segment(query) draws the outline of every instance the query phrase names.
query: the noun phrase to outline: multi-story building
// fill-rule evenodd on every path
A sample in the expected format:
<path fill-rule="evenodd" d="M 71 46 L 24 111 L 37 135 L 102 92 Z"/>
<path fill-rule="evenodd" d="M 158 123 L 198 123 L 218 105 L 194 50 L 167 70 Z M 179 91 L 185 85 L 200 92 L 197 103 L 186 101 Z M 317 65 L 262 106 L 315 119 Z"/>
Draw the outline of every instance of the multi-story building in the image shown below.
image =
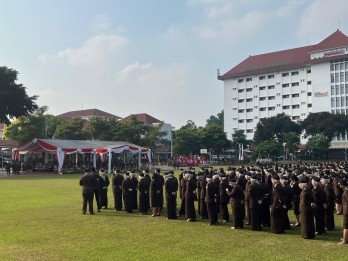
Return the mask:
<path fill-rule="evenodd" d="M 81 118 L 81 119 L 89 121 L 94 117 L 107 118 L 114 118 L 119 120 L 122 118 L 117 116 L 98 109 L 84 109 L 86 110 L 70 111 L 56 116 L 66 119 Z"/>
<path fill-rule="evenodd" d="M 271 117 L 283 112 L 290 116 L 292 120 L 303 120 L 311 113 L 326 111 L 333 113 L 339 113 L 348 115 L 348 37 L 338 30 L 318 44 L 292 49 L 258 55 L 250 56 L 242 62 L 223 75 L 219 75 L 218 79 L 224 81 L 224 127 L 229 136 L 237 130 L 243 130 L 249 140 L 253 138 L 257 123 L 263 118 Z M 347 136 L 339 136 L 332 141 L 332 147 L 348 148 Z"/>

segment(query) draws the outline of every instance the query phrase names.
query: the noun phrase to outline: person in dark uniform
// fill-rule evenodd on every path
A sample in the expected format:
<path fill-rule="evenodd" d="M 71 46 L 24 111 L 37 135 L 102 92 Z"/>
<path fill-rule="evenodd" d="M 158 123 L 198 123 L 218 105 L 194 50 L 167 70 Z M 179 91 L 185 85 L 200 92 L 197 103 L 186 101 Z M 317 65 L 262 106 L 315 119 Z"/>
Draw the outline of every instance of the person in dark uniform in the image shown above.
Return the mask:
<path fill-rule="evenodd" d="M 283 175 L 280 180 L 283 187 L 284 195 L 284 202 L 286 207 L 283 211 L 283 222 L 284 230 L 291 230 L 290 222 L 288 214 L 288 211 L 292 208 L 294 197 L 293 191 L 291 187 L 288 182 L 288 177 Z"/>
<path fill-rule="evenodd" d="M 199 199 L 201 203 L 200 204 L 201 208 L 200 209 L 200 219 L 207 219 L 208 217 L 207 205 L 205 201 L 206 193 L 206 186 L 207 184 L 206 177 L 209 173 L 208 168 L 207 170 L 206 168 L 205 173 L 202 178 L 197 181 L 200 183 L 201 189 L 200 195 L 200 199 Z"/>
<path fill-rule="evenodd" d="M 280 234 L 284 233 L 284 228 L 283 221 L 284 223 L 283 212 L 285 211 L 286 207 L 285 202 L 284 189 L 280 183 L 279 180 L 279 176 L 275 173 L 272 177 L 273 188 L 272 193 L 272 197 L 271 218 L 271 227 L 272 233 L 276 234 Z"/>
<path fill-rule="evenodd" d="M 149 184 L 151 184 L 151 178 L 149 174 L 149 171 L 147 170 L 143 170 L 145 180 L 146 179 L 147 179 Z M 150 198 L 150 187 L 149 190 L 149 200 L 147 202 L 147 211 L 149 211 L 150 207 L 151 209 Z"/>
<path fill-rule="evenodd" d="M 263 191 L 261 187 L 258 183 L 257 178 L 256 176 L 252 176 L 250 180 L 251 182 L 250 186 L 249 187 L 249 205 L 250 211 L 251 229 L 254 231 L 260 231 L 262 230 L 261 223 L 261 209 L 262 201 L 264 197 Z"/>
<path fill-rule="evenodd" d="M 124 181 L 123 179 L 122 187 L 124 198 L 124 203 L 125 211 L 128 213 L 132 213 L 133 205 L 133 183 L 130 179 L 130 174 L 129 172 L 125 172 Z"/>
<path fill-rule="evenodd" d="M 181 174 L 183 174 L 179 184 L 180 184 L 180 188 L 181 188 L 180 192 L 181 202 L 178 216 L 184 216 L 185 214 L 185 198 L 186 188 L 186 184 L 185 173 L 187 173 L 187 171 L 183 173 Z M 179 178 L 180 180 L 180 177 Z"/>
<path fill-rule="evenodd" d="M 217 192 L 217 196 L 218 194 L 217 199 L 216 210 L 216 214 L 219 215 L 220 213 L 220 177 L 218 173 L 214 173 L 213 177 L 213 181 L 216 186 Z"/>
<path fill-rule="evenodd" d="M 174 173 L 170 171 L 170 172 L 165 173 L 165 193 L 167 209 L 167 219 L 175 219 L 177 218 L 176 211 L 176 203 L 178 187 L 178 180 L 174 177 Z"/>
<path fill-rule="evenodd" d="M 334 229 L 335 227 L 334 215 L 335 203 L 335 196 L 333 188 L 331 182 L 330 177 L 326 175 L 324 175 L 320 180 L 325 192 L 326 200 L 325 218 L 325 222 L 326 230 L 330 231 Z"/>
<path fill-rule="evenodd" d="M 295 174 L 293 175 L 292 175 L 290 184 L 293 191 L 294 198 L 293 205 L 294 209 L 294 213 L 296 220 L 296 224 L 295 222 L 294 226 L 300 226 L 300 208 L 299 210 L 300 198 L 301 190 L 299 187 L 298 178 Z"/>
<path fill-rule="evenodd" d="M 91 173 L 94 178 L 95 178 L 97 186 L 95 187 L 94 192 L 94 193 L 96 200 L 98 212 L 100 212 L 101 207 L 102 209 L 100 202 L 100 177 L 98 173 L 96 171 L 95 167 L 92 167 L 91 169 Z"/>
<path fill-rule="evenodd" d="M 100 169 L 99 173 L 100 177 L 99 179 L 100 191 L 100 205 L 106 209 L 107 209 L 108 205 L 108 197 L 107 193 L 108 191 L 108 187 L 110 183 L 108 175 L 105 173 L 104 169 Z"/>
<path fill-rule="evenodd" d="M 246 215 L 246 220 L 247 220 L 245 224 L 248 225 L 252 224 L 251 223 L 251 219 L 250 206 L 249 207 L 250 199 L 249 201 L 250 195 L 250 188 L 251 182 L 250 177 L 251 173 L 246 173 L 246 179 L 245 194 L 245 205 L 246 211 L 245 209 Z"/>
<path fill-rule="evenodd" d="M 163 208 L 164 200 L 164 195 L 163 191 L 164 183 L 164 178 L 160 173 L 160 169 L 158 168 L 154 171 L 158 174 L 158 178 L 160 182 L 160 190 L 159 205 L 160 205 L 159 208 L 159 212 L 161 212 Z"/>
<path fill-rule="evenodd" d="M 226 174 L 223 172 L 221 172 L 220 177 L 221 180 L 219 185 L 220 197 L 220 216 L 223 220 L 223 222 L 229 222 L 229 214 L 228 210 L 229 196 L 226 191 L 227 188 L 228 190 L 229 185 Z"/>
<path fill-rule="evenodd" d="M 90 214 L 94 214 L 93 208 L 93 204 L 94 190 L 97 185 L 95 178 L 93 177 L 91 173 L 85 172 L 85 173 L 80 179 L 79 185 L 82 186 L 82 195 L 83 201 L 82 210 L 82 214 L 85 214 L 87 210 L 87 204 L 88 202 L 89 210 Z"/>
<path fill-rule="evenodd" d="M 209 221 L 209 225 L 214 225 L 218 224 L 218 217 L 216 209 L 218 194 L 218 190 L 216 184 L 213 182 L 212 175 L 209 173 L 206 178 L 207 182 L 206 187 L 206 194 L 205 201 L 207 205 L 208 217 Z"/>
<path fill-rule="evenodd" d="M 244 197 L 244 193 L 242 187 L 237 183 L 236 179 L 232 178 L 231 178 L 229 183 L 229 187 L 225 189 L 225 190 L 230 197 L 230 202 L 232 210 L 232 214 L 234 225 L 230 228 L 233 229 L 242 229 L 243 227 L 243 221 L 244 215 L 243 217 L 244 211 L 244 203 L 243 205 Z"/>
<path fill-rule="evenodd" d="M 320 178 L 316 176 L 312 177 L 312 184 L 313 188 L 312 193 L 313 191 L 314 202 L 316 206 L 314 214 L 315 218 L 316 235 L 317 234 L 321 235 L 325 233 L 325 219 L 326 199 L 325 192 L 321 186 L 320 179 Z"/>
<path fill-rule="evenodd" d="M 160 216 L 160 205 L 162 196 L 161 195 L 161 181 L 159 177 L 160 173 L 159 175 L 156 170 L 153 174 L 152 180 L 150 186 L 151 204 L 153 211 L 152 217 Z"/>
<path fill-rule="evenodd" d="M 145 171 L 139 174 L 140 179 L 139 180 L 137 188 L 139 192 L 139 209 L 140 215 L 146 215 L 148 211 L 149 207 L 150 193 L 150 185 L 151 181 L 147 178 L 145 176 Z"/>
<path fill-rule="evenodd" d="M 336 215 L 342 215 L 342 197 L 343 191 L 339 185 L 341 178 L 339 175 L 336 175 L 334 178 L 333 183 L 333 187 L 335 195 L 336 213 Z"/>
<path fill-rule="evenodd" d="M 261 205 L 261 221 L 262 227 L 270 227 L 271 225 L 270 218 L 270 214 L 271 196 L 272 194 L 270 189 L 268 185 L 262 181 L 259 183 L 263 191 L 264 197 L 264 198 Z"/>
<path fill-rule="evenodd" d="M 131 181 L 133 185 L 132 187 L 133 191 L 132 202 L 132 209 L 137 209 L 138 207 L 138 195 L 137 191 L 138 185 L 138 180 L 136 176 L 135 175 L 135 171 L 133 168 L 130 172 L 130 181 Z"/>
<path fill-rule="evenodd" d="M 309 186 L 308 187 L 308 182 L 309 182 L 307 177 L 302 177 L 300 180 L 299 186 L 302 191 L 301 190 L 300 199 L 300 212 L 301 234 L 302 238 L 307 239 L 314 239 L 315 237 L 314 215 L 314 211 L 315 205 L 314 200 L 313 193 Z"/>
<path fill-rule="evenodd" d="M 197 199 L 196 191 L 197 185 L 196 180 L 194 177 L 194 173 L 190 172 L 189 172 L 185 174 L 186 182 L 185 201 L 185 214 L 188 222 L 196 221 L 196 213 L 194 203 Z"/>
<path fill-rule="evenodd" d="M 348 244 L 348 180 L 346 179 L 342 179 L 341 181 L 340 179 L 339 185 L 343 192 L 342 195 L 342 205 L 343 223 L 343 237 L 339 244 Z"/>
<path fill-rule="evenodd" d="M 112 178 L 112 187 L 114 198 L 114 207 L 116 211 L 120 211 L 122 208 L 122 185 L 124 178 L 120 173 L 120 171 L 116 169 L 114 170 L 114 174 Z"/>
<path fill-rule="evenodd" d="M 202 185 L 202 181 L 204 178 L 203 172 L 201 171 L 200 170 L 197 174 L 197 191 L 198 205 L 198 209 L 197 211 L 200 215 L 201 211 L 201 201 L 202 203 L 201 197 Z"/>

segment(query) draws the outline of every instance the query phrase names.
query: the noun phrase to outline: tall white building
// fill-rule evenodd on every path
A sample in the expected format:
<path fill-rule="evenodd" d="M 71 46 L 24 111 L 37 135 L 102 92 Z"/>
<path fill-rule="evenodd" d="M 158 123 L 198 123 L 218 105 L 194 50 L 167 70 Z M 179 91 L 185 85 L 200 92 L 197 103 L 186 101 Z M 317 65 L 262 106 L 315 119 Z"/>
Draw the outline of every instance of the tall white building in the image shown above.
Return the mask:
<path fill-rule="evenodd" d="M 338 30 L 318 44 L 292 49 L 251 56 L 218 78 L 224 82 L 224 127 L 229 136 L 236 130 L 243 130 L 248 139 L 253 139 L 256 126 L 260 119 L 274 116 L 280 113 L 284 113 L 290 116 L 292 120 L 303 120 L 311 113 L 326 111 L 333 113 L 340 113 L 348 115 L 348 37 Z M 332 147 L 341 148 L 348 148 L 347 136 L 335 138 L 332 143 Z"/>

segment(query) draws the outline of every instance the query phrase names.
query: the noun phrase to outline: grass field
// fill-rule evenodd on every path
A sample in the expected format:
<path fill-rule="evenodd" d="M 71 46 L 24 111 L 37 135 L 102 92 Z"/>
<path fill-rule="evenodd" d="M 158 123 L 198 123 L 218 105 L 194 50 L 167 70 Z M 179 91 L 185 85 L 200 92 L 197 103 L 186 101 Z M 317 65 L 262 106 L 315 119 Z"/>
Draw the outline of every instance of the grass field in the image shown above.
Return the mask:
<path fill-rule="evenodd" d="M 46 176 L 22 176 L 0 177 L 0 260 L 313 260 L 347 260 L 348 247 L 344 245 L 337 245 L 342 233 L 342 218 L 336 216 L 336 230 L 324 235 L 319 236 L 314 240 L 303 240 L 297 227 L 283 235 L 273 235 L 268 227 L 261 232 L 252 232 L 248 226 L 243 230 L 230 230 L 231 224 L 221 223 L 217 226 L 208 226 L 206 220 L 188 224 L 183 217 L 177 220 L 166 220 L 164 216 L 154 218 L 150 216 L 141 216 L 137 213 L 129 214 L 123 212 L 116 212 L 110 208 L 93 216 L 81 214 L 81 189 L 78 184 L 80 175 Z M 112 192 L 109 187 L 109 207 L 113 205 Z M 291 210 L 290 220 L 294 220 Z"/>

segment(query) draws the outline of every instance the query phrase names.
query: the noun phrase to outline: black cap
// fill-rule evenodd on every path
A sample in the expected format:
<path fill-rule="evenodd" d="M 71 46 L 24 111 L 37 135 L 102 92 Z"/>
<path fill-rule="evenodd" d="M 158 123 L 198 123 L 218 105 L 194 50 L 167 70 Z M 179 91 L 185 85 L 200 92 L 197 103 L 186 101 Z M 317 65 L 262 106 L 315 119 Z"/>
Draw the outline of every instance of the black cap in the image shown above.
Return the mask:
<path fill-rule="evenodd" d="M 279 176 L 275 174 L 273 176 L 272 174 L 272 179 L 276 180 L 280 180 Z"/>
<path fill-rule="evenodd" d="M 312 179 L 313 180 L 317 182 L 320 182 L 320 178 L 316 176 L 313 176 Z"/>
<path fill-rule="evenodd" d="M 339 184 L 345 186 L 347 186 L 348 184 L 348 179 L 343 179 L 339 181 Z"/>

